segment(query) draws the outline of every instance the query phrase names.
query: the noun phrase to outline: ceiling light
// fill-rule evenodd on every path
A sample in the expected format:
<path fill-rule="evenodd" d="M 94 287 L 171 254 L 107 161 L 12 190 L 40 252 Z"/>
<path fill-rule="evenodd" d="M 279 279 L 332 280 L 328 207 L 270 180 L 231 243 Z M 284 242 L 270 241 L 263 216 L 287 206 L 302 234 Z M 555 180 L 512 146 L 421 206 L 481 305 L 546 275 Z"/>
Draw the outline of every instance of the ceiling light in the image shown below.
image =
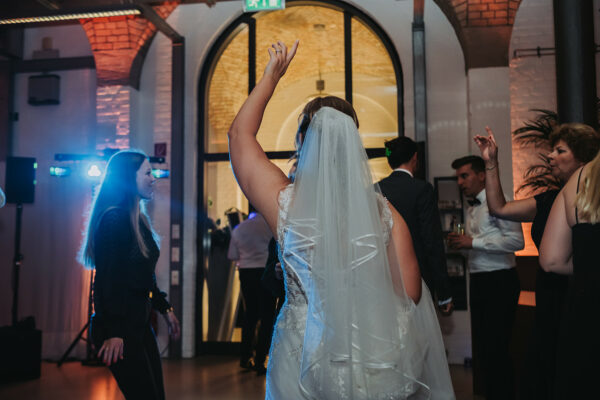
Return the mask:
<path fill-rule="evenodd" d="M 23 24 L 30 23 L 49 22 L 81 19 L 107 17 L 130 15 L 137 15 L 142 14 L 140 10 L 133 8 L 129 9 L 115 10 L 108 11 L 86 12 L 80 12 L 65 14 L 60 14 L 41 16 L 16 18 L 0 19 L 0 25 L 11 24 Z"/>

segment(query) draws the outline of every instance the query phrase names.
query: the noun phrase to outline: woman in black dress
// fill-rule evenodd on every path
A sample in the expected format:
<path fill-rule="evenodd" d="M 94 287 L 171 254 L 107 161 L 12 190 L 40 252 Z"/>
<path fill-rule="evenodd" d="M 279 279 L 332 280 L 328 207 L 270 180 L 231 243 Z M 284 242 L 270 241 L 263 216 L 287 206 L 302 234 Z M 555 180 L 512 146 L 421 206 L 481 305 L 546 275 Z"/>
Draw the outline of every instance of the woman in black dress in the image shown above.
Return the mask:
<path fill-rule="evenodd" d="M 96 270 L 94 286 L 94 313 L 91 326 L 92 340 L 98 350 L 98 355 L 109 367 L 125 397 L 129 399 L 165 399 L 160 357 L 153 329 L 150 323 L 151 308 L 164 314 L 172 339 L 178 339 L 180 334 L 179 323 L 166 299 L 166 294 L 158 289 L 154 270 L 159 256 L 158 238 L 152 227 L 144 206 L 144 202 L 153 198 L 153 186 L 155 182 L 147 156 L 138 151 L 120 151 L 111 157 L 108 163 L 105 176 L 94 200 L 80 257 L 84 265 Z"/>
<path fill-rule="evenodd" d="M 599 261 L 600 227 L 600 153 L 594 160 L 575 173 L 559 194 L 552 208 L 542 240 L 540 262 L 544 270 L 561 274 L 572 274 L 558 345 L 556 384 L 556 399 L 587 399 L 598 398 L 598 361 L 600 357 L 600 346 L 598 342 L 598 313 L 600 309 L 600 265 Z"/>
<path fill-rule="evenodd" d="M 536 304 L 533 336 L 535 344 L 530 350 L 529 361 L 532 365 L 534 377 L 528 380 L 531 387 L 526 383 L 521 387 L 522 397 L 530 399 L 552 399 L 555 377 L 556 350 L 560 317 L 569 281 L 566 276 L 544 271 L 539 267 L 536 272 Z M 521 222 L 532 222 L 531 235 L 535 245 L 539 249 L 548 216 L 559 190 L 551 189 L 531 197 L 512 201 L 506 201 L 500 183 L 498 167 L 498 149 L 492 131 L 487 127 L 488 136 L 476 136 L 475 141 L 479 146 L 483 158 L 486 163 L 486 196 L 490 213 L 500 218 Z M 550 136 L 552 151 L 549 155 L 552 174 L 563 183 L 567 181 L 579 167 L 593 159 L 600 148 L 600 135 L 592 128 L 586 125 L 577 123 L 569 123 L 558 126 Z"/>

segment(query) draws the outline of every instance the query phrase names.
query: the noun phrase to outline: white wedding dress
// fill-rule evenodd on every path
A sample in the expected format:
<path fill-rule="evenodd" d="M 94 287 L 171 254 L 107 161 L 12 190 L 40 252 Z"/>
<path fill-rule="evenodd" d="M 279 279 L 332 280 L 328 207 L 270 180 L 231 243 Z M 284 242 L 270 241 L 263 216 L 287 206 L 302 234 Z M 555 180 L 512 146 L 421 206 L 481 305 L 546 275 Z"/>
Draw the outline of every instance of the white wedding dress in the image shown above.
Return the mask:
<path fill-rule="evenodd" d="M 440 330 L 430 294 L 424 284 L 418 305 L 407 295 L 401 278 L 397 272 L 400 268 L 390 237 L 393 225 L 392 215 L 386 200 L 373 186 L 367 157 L 354 122 L 349 116 L 325 106 L 314 115 L 301 150 L 295 182 L 280 192 L 277 237 L 286 290 L 286 299 L 277 320 L 272 340 L 267 371 L 266 400 L 273 400 L 389 400 L 411 399 L 453 400 L 454 396 Z"/>

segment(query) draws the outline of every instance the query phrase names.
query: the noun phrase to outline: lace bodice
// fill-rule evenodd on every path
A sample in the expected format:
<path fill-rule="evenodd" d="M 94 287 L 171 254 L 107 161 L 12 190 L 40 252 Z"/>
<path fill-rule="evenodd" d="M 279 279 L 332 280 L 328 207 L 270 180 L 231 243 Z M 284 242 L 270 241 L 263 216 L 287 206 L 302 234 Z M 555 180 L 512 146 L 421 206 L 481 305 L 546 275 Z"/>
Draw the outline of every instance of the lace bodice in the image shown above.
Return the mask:
<path fill-rule="evenodd" d="M 280 248 L 283 248 L 284 233 L 285 227 L 285 223 L 287 219 L 288 211 L 292 198 L 294 185 L 290 184 L 280 192 L 278 201 L 279 203 L 279 210 L 277 228 L 277 239 L 280 244 Z M 386 244 L 388 243 L 393 225 L 392 213 L 390 209 L 387 201 L 384 196 L 378 193 L 377 198 L 384 230 L 384 239 Z"/>
<path fill-rule="evenodd" d="M 286 264 L 283 255 L 283 250 L 285 247 L 285 231 L 288 212 L 292 200 L 294 185 L 290 184 L 279 193 L 279 209 L 277 229 L 277 239 L 279 243 L 279 257 L 284 273 L 284 277 L 286 289 L 286 307 L 306 307 L 307 302 L 306 295 L 303 289 L 301 279 L 296 272 Z M 377 194 L 377 199 L 384 230 L 384 240 L 387 245 L 389 241 L 393 224 L 392 213 L 386 199 L 381 194 Z M 294 321 L 295 325 L 299 321 Z"/>

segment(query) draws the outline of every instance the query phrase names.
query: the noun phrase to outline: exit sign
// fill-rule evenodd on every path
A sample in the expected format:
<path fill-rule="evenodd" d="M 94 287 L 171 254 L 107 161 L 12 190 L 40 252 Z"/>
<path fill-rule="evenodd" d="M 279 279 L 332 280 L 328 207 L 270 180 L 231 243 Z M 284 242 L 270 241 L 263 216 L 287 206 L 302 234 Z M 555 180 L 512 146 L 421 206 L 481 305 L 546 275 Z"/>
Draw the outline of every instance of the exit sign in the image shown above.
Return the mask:
<path fill-rule="evenodd" d="M 284 9 L 285 7 L 285 0 L 244 0 L 244 12 L 250 12 L 267 10 L 271 10 Z"/>

